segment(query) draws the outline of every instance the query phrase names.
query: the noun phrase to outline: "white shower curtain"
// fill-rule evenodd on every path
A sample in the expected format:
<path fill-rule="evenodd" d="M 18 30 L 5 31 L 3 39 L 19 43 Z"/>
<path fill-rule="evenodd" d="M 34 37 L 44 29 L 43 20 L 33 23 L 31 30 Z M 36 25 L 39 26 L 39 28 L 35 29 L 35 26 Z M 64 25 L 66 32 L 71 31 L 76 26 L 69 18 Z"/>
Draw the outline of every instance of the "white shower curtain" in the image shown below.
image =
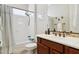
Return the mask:
<path fill-rule="evenodd" d="M 1 11 L 2 23 L 3 28 L 2 33 L 3 31 L 2 37 L 3 35 L 3 41 L 2 39 L 3 43 L 2 46 L 3 44 L 2 49 L 2 53 L 12 53 L 13 43 L 12 37 L 11 26 L 11 18 L 10 14 L 11 16 L 11 11 L 10 7 L 9 7 L 6 5 L 2 5 L 1 7 Z"/>

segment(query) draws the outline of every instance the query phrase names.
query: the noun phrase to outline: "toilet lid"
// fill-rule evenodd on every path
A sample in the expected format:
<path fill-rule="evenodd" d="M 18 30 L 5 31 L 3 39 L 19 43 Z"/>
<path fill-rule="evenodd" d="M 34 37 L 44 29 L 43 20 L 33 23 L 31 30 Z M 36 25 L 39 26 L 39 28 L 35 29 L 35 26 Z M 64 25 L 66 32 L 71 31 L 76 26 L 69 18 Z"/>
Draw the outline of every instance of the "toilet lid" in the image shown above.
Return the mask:
<path fill-rule="evenodd" d="M 32 48 L 30 47 L 36 47 L 38 45 L 35 43 L 29 43 L 25 45 L 27 46 L 26 47 Z"/>

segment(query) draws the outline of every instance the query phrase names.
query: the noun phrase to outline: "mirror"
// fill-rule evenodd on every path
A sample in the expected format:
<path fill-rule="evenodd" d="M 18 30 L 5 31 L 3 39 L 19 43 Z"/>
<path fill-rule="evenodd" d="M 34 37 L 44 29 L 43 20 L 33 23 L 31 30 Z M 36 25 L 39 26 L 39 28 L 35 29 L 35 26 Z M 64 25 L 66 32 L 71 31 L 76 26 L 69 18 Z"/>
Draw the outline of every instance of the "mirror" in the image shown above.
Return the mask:
<path fill-rule="evenodd" d="M 75 4 L 51 4 L 49 5 L 48 6 L 48 16 L 50 29 L 53 30 L 55 29 L 57 31 L 64 31 L 68 32 L 73 31 L 71 32 L 79 33 L 79 26 L 78 28 L 79 22 L 78 24 L 79 19 L 78 14 L 79 16 L 78 8 L 79 10 L 79 5 Z"/>

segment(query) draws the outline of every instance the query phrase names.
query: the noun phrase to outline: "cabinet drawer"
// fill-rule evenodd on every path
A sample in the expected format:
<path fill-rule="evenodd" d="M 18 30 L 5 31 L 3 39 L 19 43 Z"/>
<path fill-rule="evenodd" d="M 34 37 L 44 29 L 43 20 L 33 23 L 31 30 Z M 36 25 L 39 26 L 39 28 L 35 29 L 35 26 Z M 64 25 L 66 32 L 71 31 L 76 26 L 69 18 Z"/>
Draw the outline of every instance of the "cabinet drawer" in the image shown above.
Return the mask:
<path fill-rule="evenodd" d="M 49 47 L 50 48 L 51 48 L 60 52 L 63 53 L 63 45 L 53 42 L 48 40 L 43 39 L 42 38 L 41 43 Z"/>

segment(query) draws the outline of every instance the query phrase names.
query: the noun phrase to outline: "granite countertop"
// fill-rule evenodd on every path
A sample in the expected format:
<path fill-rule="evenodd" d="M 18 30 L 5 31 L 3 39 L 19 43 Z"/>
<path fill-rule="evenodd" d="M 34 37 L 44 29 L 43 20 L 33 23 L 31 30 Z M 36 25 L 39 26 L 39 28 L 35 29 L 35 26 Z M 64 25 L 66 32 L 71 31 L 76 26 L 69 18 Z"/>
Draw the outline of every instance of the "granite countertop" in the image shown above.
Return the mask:
<path fill-rule="evenodd" d="M 62 37 L 56 36 L 52 34 L 49 35 L 45 34 L 38 34 L 37 37 L 43 38 L 47 40 L 53 41 L 64 45 L 69 46 L 74 48 L 79 49 L 79 38 L 74 37 L 70 37 L 66 36 L 67 37 Z"/>

